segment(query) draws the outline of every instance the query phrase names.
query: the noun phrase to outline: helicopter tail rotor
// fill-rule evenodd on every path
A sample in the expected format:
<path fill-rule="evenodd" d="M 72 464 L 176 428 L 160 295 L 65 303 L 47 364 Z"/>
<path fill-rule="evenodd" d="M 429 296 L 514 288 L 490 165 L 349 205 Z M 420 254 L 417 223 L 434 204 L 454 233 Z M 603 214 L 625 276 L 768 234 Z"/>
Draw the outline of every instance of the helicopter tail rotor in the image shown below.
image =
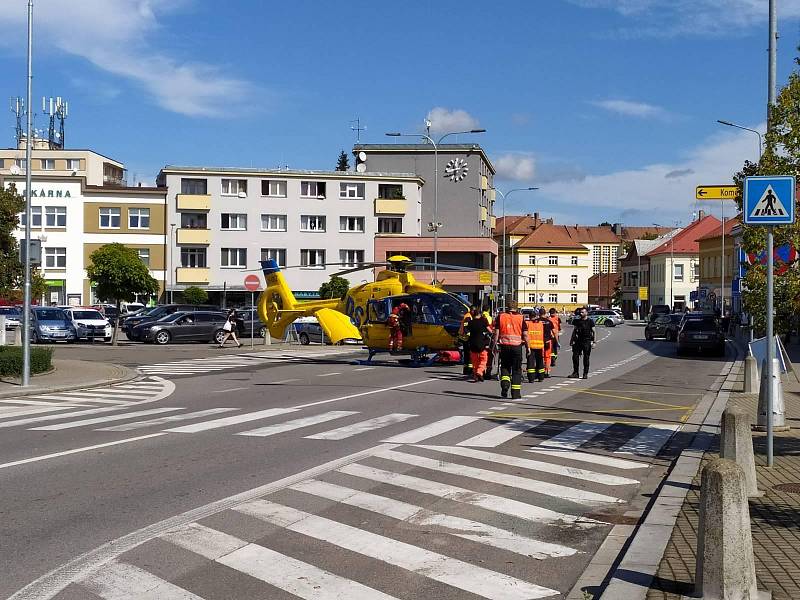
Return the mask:
<path fill-rule="evenodd" d="M 276 261 L 271 259 L 260 262 L 265 280 L 265 291 L 259 296 L 258 309 L 259 317 L 269 328 L 271 336 L 281 338 L 284 334 L 286 327 L 298 316 L 291 312 L 297 305 L 297 300 L 288 285 Z"/>

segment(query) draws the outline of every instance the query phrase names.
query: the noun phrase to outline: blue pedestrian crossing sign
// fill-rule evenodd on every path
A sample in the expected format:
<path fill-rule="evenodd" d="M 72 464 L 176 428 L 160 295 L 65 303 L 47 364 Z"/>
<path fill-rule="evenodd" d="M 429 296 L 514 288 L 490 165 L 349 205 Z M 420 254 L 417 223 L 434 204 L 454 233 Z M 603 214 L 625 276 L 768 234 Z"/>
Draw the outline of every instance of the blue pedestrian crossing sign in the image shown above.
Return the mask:
<path fill-rule="evenodd" d="M 743 205 L 744 223 L 758 225 L 779 225 L 790 224 L 794 222 L 795 205 L 795 176 L 753 176 L 746 178 L 744 184 Z"/>

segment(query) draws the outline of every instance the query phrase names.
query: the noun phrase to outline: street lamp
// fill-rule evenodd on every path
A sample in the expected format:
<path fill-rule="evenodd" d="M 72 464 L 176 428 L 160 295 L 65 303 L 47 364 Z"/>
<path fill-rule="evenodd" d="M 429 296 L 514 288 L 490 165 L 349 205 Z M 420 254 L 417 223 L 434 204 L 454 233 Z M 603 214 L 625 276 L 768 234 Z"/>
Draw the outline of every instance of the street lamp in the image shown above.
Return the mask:
<path fill-rule="evenodd" d="M 173 279 L 174 278 L 172 266 L 173 262 L 172 256 L 173 254 L 173 234 L 176 224 L 171 222 L 170 226 L 169 245 L 169 249 L 167 257 L 169 262 L 168 266 L 169 274 L 169 302 L 172 303 L 173 297 L 173 292 L 171 288 L 175 287 Z"/>
<path fill-rule="evenodd" d="M 418 133 L 412 134 L 396 132 L 388 132 L 384 135 L 391 137 L 421 137 L 427 140 L 434 148 L 435 166 L 435 170 L 433 232 L 434 236 L 434 284 L 438 283 L 438 231 L 440 225 L 438 221 L 438 145 L 447 137 L 453 135 L 476 133 L 485 133 L 486 129 L 472 129 L 465 131 L 450 132 L 443 134 L 436 142 L 427 134 Z"/>
<path fill-rule="evenodd" d="M 759 131 L 740 125 L 724 120 L 717 120 L 717 123 L 727 126 L 747 131 L 754 133 L 758 136 L 759 142 L 759 160 L 762 156 L 763 146 L 762 135 Z"/>

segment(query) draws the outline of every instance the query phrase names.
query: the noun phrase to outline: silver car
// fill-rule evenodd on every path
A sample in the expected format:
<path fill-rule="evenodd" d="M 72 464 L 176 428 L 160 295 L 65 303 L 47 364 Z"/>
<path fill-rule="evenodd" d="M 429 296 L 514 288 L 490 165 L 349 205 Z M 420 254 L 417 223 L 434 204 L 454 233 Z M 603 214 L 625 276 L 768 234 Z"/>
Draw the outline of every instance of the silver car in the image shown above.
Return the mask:
<path fill-rule="evenodd" d="M 597 309 L 588 313 L 588 317 L 594 321 L 595 325 L 603 325 L 607 327 L 613 327 L 624 324 L 624 319 L 619 314 L 612 310 L 608 309 Z"/>

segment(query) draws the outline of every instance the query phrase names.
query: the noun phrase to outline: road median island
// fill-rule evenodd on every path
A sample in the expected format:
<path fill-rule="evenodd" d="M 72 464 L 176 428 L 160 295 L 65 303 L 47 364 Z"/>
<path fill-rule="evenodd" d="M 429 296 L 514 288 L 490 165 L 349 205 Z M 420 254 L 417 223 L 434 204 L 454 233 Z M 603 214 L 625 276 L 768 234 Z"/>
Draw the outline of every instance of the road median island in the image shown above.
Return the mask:
<path fill-rule="evenodd" d="M 36 365 L 49 365 L 48 369 L 32 377 L 30 386 L 22 387 L 19 378 L 3 375 L 0 379 L 0 398 L 9 398 L 67 391 L 119 384 L 139 378 L 140 374 L 135 370 L 118 364 L 96 361 L 51 358 L 52 348 L 32 348 L 31 357 L 32 368 Z M 0 349 L 0 368 L 1 370 L 4 351 Z M 39 352 L 47 354 L 47 356 L 38 357 Z"/>

